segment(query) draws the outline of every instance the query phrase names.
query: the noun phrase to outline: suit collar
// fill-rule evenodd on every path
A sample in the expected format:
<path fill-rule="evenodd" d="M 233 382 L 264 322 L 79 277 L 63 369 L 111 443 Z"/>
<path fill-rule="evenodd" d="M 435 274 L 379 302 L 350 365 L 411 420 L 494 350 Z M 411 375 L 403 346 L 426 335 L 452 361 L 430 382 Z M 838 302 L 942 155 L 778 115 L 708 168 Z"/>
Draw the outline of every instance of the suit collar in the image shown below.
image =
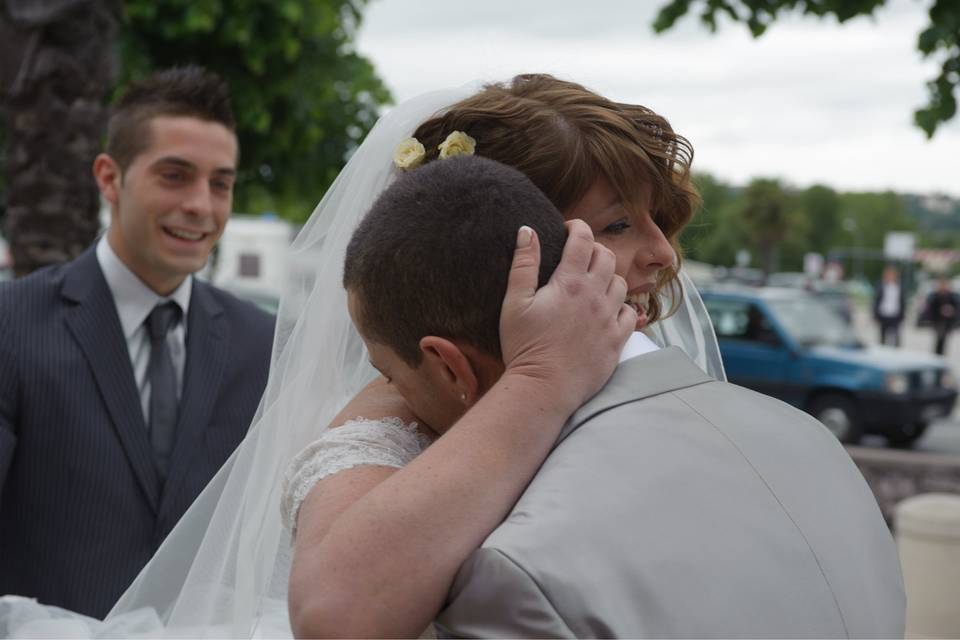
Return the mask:
<path fill-rule="evenodd" d="M 101 270 L 114 299 L 125 337 L 129 339 L 143 324 L 150 312 L 160 303 L 171 300 L 177 303 L 185 318 L 189 312 L 192 289 L 193 275 L 188 276 L 169 296 L 160 296 L 142 281 L 115 253 L 109 243 L 106 235 L 102 235 L 96 246 L 96 254 Z"/>
<path fill-rule="evenodd" d="M 95 250 L 93 246 L 72 262 L 65 266 L 61 295 L 70 304 L 65 313 L 66 327 L 78 344 L 90 366 L 102 400 L 111 418 L 111 424 L 128 458 L 149 505 L 156 511 L 159 503 L 160 488 L 154 467 L 153 456 L 127 346 L 112 295 L 97 261 Z"/>
<path fill-rule="evenodd" d="M 564 426 L 558 439 L 558 444 L 584 423 L 601 413 L 620 405 L 669 392 L 713 381 L 714 379 L 705 373 L 678 347 L 669 347 L 635 357 L 621 363 L 602 390 L 577 410 Z"/>
<path fill-rule="evenodd" d="M 209 285 L 194 280 L 191 309 L 187 321 L 186 361 L 175 444 L 171 460 L 171 466 L 160 507 L 161 513 L 175 503 L 179 489 L 190 470 L 192 458 L 196 455 L 202 455 L 202 439 L 209 424 L 227 366 L 230 329 L 222 306 L 216 299 Z"/>
<path fill-rule="evenodd" d="M 211 318 L 218 316 L 224 312 L 223 307 L 215 298 L 211 290 L 211 286 L 194 278 L 190 297 L 192 304 L 196 304 L 204 316 Z"/>
<path fill-rule="evenodd" d="M 64 266 L 64 275 L 61 293 L 67 300 L 77 303 L 83 302 L 93 294 L 98 294 L 101 287 L 109 292 L 97 260 L 95 246 L 93 245 L 72 261 Z"/>
<path fill-rule="evenodd" d="M 112 425 L 123 447 L 150 506 L 156 512 L 167 508 L 191 466 L 191 458 L 202 446 L 201 437 L 210 419 L 227 363 L 229 331 L 222 305 L 217 301 L 209 286 L 194 279 L 191 294 L 190 312 L 187 317 L 187 352 L 176 442 L 167 483 L 162 492 L 154 467 L 153 454 L 126 343 L 113 298 L 97 259 L 95 247 L 91 247 L 65 267 L 61 295 L 74 307 L 67 310 L 66 323 L 91 366 L 101 397 L 112 419 Z"/>

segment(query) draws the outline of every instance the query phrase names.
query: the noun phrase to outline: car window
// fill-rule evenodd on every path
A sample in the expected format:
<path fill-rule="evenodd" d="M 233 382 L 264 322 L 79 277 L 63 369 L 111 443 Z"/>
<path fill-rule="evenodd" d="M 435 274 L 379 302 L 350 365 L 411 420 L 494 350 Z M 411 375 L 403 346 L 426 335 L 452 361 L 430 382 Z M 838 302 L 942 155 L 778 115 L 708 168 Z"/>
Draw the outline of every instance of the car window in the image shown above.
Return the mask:
<path fill-rule="evenodd" d="M 806 346 L 821 345 L 847 347 L 857 345 L 858 340 L 852 329 L 833 311 L 825 303 L 813 296 L 799 296 L 795 298 L 771 300 L 768 303 L 772 312 L 782 327 L 799 343 Z"/>
<path fill-rule="evenodd" d="M 709 299 L 705 303 L 716 333 L 719 339 L 733 339 L 762 342 L 770 342 L 775 333 L 767 317 L 757 305 L 744 301 Z"/>
<path fill-rule="evenodd" d="M 747 322 L 747 304 L 739 301 L 728 300 L 706 299 L 705 303 L 713 325 L 718 338 L 724 338 L 739 337 L 745 334 Z"/>

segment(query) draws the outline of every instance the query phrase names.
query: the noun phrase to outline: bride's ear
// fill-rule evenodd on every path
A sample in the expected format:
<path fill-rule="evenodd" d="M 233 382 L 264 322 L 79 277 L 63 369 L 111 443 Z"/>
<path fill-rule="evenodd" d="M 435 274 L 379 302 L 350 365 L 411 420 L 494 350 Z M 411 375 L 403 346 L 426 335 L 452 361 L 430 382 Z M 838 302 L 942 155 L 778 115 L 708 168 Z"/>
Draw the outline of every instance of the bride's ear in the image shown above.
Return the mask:
<path fill-rule="evenodd" d="M 419 345 L 424 357 L 424 365 L 429 366 L 431 379 L 437 384 L 442 385 L 447 393 L 455 395 L 468 407 L 473 405 L 482 393 L 477 367 L 471 356 L 455 343 L 447 339 L 435 336 L 427 336 L 421 339 Z"/>

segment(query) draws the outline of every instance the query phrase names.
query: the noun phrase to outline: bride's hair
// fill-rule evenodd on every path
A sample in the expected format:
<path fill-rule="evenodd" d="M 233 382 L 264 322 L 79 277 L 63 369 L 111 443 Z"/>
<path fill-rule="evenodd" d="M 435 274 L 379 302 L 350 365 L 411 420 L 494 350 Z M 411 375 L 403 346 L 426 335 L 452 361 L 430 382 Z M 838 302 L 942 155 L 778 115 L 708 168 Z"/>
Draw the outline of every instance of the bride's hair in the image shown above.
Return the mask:
<path fill-rule="evenodd" d="M 560 260 L 566 237 L 563 217 L 538 188 L 518 170 L 482 157 L 458 157 L 431 164 L 402 175 L 380 195 L 355 231 L 345 252 L 343 285 L 354 297 L 354 314 L 362 333 L 391 348 L 409 365 L 416 368 L 423 356 L 418 344 L 423 336 L 432 335 L 465 341 L 498 359 L 502 358 L 499 331 L 500 313 L 519 228 L 524 224 L 536 230 L 541 247 L 540 286 L 546 283 Z"/>
<path fill-rule="evenodd" d="M 666 119 L 646 107 L 613 102 L 573 82 L 560 80 L 545 74 L 523 74 L 506 83 L 488 84 L 478 93 L 459 102 L 419 126 L 413 135 L 426 147 L 426 163 L 438 158 L 438 145 L 453 131 L 463 131 L 476 140 L 476 154 L 512 166 L 528 176 L 563 213 L 572 209 L 600 176 L 605 177 L 629 210 L 641 211 L 646 189 L 650 191 L 651 216 L 676 251 L 677 263 L 660 271 L 658 291 L 666 290 L 675 305 L 681 299 L 677 274 L 681 258 L 678 236 L 693 216 L 700 200 L 689 174 L 694 151 L 687 140 L 673 131 Z M 671 314 L 675 309 L 661 310 L 659 297 L 651 295 L 648 315 L 651 322 Z"/>

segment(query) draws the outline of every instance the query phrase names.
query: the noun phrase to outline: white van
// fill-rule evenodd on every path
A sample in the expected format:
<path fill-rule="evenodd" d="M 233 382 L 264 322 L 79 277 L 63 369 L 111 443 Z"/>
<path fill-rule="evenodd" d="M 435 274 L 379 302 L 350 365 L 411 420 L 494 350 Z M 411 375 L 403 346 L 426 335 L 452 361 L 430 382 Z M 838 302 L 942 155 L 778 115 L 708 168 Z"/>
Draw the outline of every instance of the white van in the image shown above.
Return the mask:
<path fill-rule="evenodd" d="M 226 226 L 210 266 L 210 279 L 216 285 L 254 302 L 272 312 L 276 311 L 277 302 L 288 279 L 290 265 L 289 248 L 296 231 L 295 225 L 272 214 L 258 216 L 234 214 Z"/>

